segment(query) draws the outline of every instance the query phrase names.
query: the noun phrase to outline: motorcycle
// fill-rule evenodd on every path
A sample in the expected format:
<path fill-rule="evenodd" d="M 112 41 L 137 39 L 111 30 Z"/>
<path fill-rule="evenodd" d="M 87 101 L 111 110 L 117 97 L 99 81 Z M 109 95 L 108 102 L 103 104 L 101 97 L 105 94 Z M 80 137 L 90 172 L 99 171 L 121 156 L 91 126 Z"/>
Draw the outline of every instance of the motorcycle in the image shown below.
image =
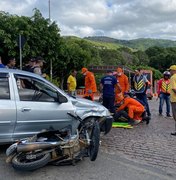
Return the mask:
<path fill-rule="evenodd" d="M 74 114 L 68 113 L 71 116 L 80 121 L 80 122 L 75 134 L 71 133 L 71 128 L 67 127 L 61 130 L 45 130 L 29 138 L 20 140 L 9 147 L 6 151 L 7 158 L 6 161 L 7 163 L 11 163 L 14 169 L 19 170 L 28 171 L 35 170 L 44 166 L 49 163 L 55 165 L 70 164 L 74 165 L 77 161 L 81 160 L 85 157 L 89 157 L 91 161 L 95 161 L 98 155 L 100 136 L 100 132 L 99 123 L 93 118 L 90 120 L 83 120 L 78 116 Z"/>

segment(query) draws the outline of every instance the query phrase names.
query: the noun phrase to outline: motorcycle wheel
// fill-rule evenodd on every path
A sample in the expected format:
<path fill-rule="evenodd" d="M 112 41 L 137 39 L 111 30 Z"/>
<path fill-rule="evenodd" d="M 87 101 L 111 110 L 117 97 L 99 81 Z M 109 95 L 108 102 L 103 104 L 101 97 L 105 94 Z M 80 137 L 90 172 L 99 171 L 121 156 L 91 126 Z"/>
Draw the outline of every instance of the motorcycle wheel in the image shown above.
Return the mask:
<path fill-rule="evenodd" d="M 90 138 L 91 140 L 90 145 L 88 149 L 89 155 L 89 157 L 91 161 L 95 161 L 97 157 L 99 149 L 100 133 L 99 123 L 96 121 L 95 120 L 91 133 Z"/>
<path fill-rule="evenodd" d="M 50 153 L 45 154 L 37 157 L 36 159 L 32 159 L 30 160 L 26 159 L 26 155 L 28 154 L 22 153 L 18 154 L 12 159 L 12 164 L 13 168 L 17 170 L 30 171 L 35 170 L 44 166 L 50 161 L 51 157 Z"/>

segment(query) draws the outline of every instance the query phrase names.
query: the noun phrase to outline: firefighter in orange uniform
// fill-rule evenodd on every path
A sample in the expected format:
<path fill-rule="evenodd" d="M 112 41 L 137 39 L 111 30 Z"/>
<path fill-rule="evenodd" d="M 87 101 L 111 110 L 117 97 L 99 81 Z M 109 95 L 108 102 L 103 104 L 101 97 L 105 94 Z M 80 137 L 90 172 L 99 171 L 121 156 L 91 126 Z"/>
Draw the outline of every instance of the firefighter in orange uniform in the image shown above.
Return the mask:
<path fill-rule="evenodd" d="M 127 108 L 128 110 L 128 116 L 130 120 L 131 121 L 135 123 L 133 124 L 137 124 L 142 121 L 142 114 L 144 113 L 145 109 L 143 105 L 139 102 L 133 98 L 132 98 L 128 96 L 123 96 L 122 92 L 121 94 L 120 92 L 117 96 L 118 101 L 121 105 L 120 106 L 116 111 L 115 118 L 115 122 L 118 119 L 121 114 L 120 112 L 125 110 L 123 109 Z"/>
<path fill-rule="evenodd" d="M 121 88 L 121 91 L 124 95 L 124 93 L 129 91 L 129 82 L 128 78 L 124 73 L 122 69 L 123 68 L 117 68 L 117 76 L 116 74 L 117 79 L 119 82 L 119 84 Z M 117 89 L 116 93 L 118 94 L 119 92 Z"/>
<path fill-rule="evenodd" d="M 116 88 L 115 92 L 116 96 L 116 100 L 117 98 L 118 93 L 122 92 L 123 94 L 129 91 L 129 82 L 128 78 L 124 73 L 122 69 L 123 68 L 117 68 L 117 72 L 116 76 L 117 80 L 119 83 L 119 85 L 121 89 L 121 90 L 120 92 L 119 88 Z"/>
<path fill-rule="evenodd" d="M 170 112 L 170 73 L 169 71 L 165 71 L 163 74 L 163 78 L 161 78 L 158 82 L 158 86 L 157 93 L 160 100 L 159 107 L 159 115 L 162 115 L 163 109 L 164 100 L 166 103 L 166 115 L 167 117 L 171 117 Z"/>
<path fill-rule="evenodd" d="M 93 73 L 89 71 L 88 70 L 87 68 L 83 67 L 81 71 L 82 71 L 82 73 L 85 77 L 85 92 L 84 97 L 91 100 L 94 100 L 94 95 L 97 91 L 97 88 L 95 78 Z"/>

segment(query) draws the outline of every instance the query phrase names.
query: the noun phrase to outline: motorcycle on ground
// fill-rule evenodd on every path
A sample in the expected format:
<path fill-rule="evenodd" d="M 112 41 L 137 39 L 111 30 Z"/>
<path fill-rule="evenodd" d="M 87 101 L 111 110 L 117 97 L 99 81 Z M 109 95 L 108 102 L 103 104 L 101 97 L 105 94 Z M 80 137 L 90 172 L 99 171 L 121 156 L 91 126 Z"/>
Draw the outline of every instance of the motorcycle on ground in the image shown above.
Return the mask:
<path fill-rule="evenodd" d="M 11 163 L 14 169 L 19 170 L 28 171 L 35 170 L 44 166 L 49 163 L 56 165 L 68 164 L 69 163 L 74 164 L 78 161 L 83 159 L 85 157 L 89 157 L 91 161 L 95 161 L 98 155 L 100 136 L 100 132 L 99 123 L 93 118 L 90 120 L 83 120 L 78 116 L 74 114 L 68 113 L 72 117 L 80 121 L 79 127 L 77 129 L 75 133 L 71 133 L 71 128 L 67 127 L 61 130 L 45 130 L 29 138 L 20 140 L 9 147 L 6 151 L 7 158 L 5 162 Z"/>

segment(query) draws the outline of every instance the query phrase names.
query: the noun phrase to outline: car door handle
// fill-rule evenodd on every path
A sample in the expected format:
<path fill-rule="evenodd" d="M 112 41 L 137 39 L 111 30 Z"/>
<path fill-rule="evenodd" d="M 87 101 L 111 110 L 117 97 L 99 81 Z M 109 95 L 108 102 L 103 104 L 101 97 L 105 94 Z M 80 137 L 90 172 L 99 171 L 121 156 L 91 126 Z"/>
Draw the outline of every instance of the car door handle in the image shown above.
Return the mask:
<path fill-rule="evenodd" d="M 21 110 L 22 112 L 31 111 L 31 108 L 22 108 Z"/>

